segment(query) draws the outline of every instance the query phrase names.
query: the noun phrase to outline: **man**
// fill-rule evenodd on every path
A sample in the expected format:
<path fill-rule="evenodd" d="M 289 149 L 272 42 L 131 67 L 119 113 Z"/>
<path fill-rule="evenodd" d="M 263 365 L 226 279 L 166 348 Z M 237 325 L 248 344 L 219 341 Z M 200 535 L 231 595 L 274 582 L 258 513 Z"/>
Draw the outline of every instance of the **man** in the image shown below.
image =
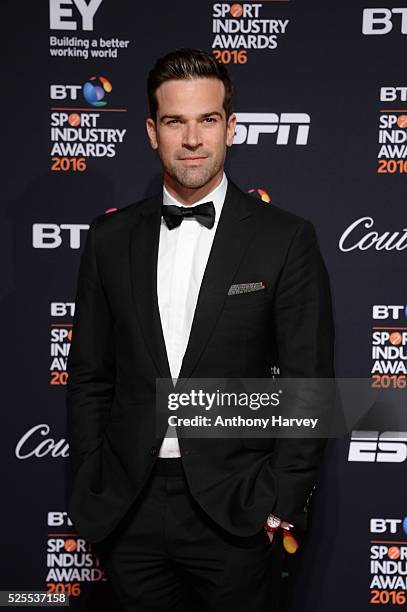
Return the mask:
<path fill-rule="evenodd" d="M 68 366 L 68 430 L 74 479 L 69 513 L 78 531 L 100 551 L 113 586 L 126 610 L 183 610 L 183 605 L 209 611 L 270 611 L 278 588 L 276 578 L 282 553 L 282 529 L 268 533 L 264 527 L 268 516 L 273 530 L 282 519 L 298 529 L 305 529 L 307 500 L 312 490 L 323 448 L 321 440 L 229 439 L 179 439 L 168 429 L 156 438 L 156 378 L 268 378 L 271 365 L 279 364 L 281 377 L 333 377 L 333 330 L 328 279 L 311 223 L 273 206 L 269 206 L 241 192 L 223 172 L 226 149 L 232 145 L 236 122 L 232 109 L 232 83 L 225 67 L 203 51 L 182 48 L 158 60 L 148 79 L 150 114 L 146 126 L 152 148 L 158 152 L 163 169 L 163 193 L 110 214 L 97 217 L 91 224 L 80 267 L 73 337 Z"/>

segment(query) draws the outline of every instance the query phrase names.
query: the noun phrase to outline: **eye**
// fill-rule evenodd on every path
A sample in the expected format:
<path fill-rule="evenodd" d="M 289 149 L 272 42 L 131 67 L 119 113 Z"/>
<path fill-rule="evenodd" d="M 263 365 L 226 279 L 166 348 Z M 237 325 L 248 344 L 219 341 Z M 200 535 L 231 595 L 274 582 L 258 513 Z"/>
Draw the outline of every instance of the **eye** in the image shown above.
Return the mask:
<path fill-rule="evenodd" d="M 167 121 L 166 125 L 171 125 L 179 123 L 179 120 L 175 119 L 173 119 L 168 121 Z"/>
<path fill-rule="evenodd" d="M 215 117 L 206 117 L 204 120 L 204 122 L 209 123 L 216 123 L 216 121 L 217 121 Z"/>

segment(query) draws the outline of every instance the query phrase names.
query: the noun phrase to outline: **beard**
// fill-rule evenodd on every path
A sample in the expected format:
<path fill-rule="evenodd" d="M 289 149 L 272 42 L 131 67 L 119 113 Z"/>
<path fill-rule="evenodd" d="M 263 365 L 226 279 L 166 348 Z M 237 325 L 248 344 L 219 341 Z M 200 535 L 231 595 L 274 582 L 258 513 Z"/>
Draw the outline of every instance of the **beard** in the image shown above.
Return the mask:
<path fill-rule="evenodd" d="M 200 188 L 207 184 L 223 167 L 223 160 L 208 157 L 202 165 L 200 164 L 196 166 L 182 166 L 181 163 L 172 162 L 165 162 L 161 159 L 165 172 L 176 182 L 185 188 L 194 189 Z"/>

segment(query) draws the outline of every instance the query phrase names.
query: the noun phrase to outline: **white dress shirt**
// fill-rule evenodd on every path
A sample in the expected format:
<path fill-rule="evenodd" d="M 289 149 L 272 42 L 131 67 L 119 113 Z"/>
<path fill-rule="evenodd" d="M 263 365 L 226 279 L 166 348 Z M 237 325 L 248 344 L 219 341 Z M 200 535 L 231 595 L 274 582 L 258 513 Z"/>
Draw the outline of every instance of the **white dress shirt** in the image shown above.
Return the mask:
<path fill-rule="evenodd" d="M 212 228 L 203 227 L 194 217 L 184 218 L 179 227 L 169 230 L 163 218 L 161 220 L 157 269 L 157 291 L 160 316 L 172 379 L 178 378 L 188 342 L 200 287 L 224 202 L 227 188 L 227 179 L 224 172 L 221 183 L 211 192 L 191 206 L 196 206 L 204 202 L 212 201 L 215 208 L 215 222 Z M 181 456 L 175 427 L 168 428 L 159 452 L 159 457 L 172 458 Z M 184 206 L 171 196 L 164 186 L 163 191 L 163 205 Z M 168 435 L 171 430 L 174 437 Z"/>

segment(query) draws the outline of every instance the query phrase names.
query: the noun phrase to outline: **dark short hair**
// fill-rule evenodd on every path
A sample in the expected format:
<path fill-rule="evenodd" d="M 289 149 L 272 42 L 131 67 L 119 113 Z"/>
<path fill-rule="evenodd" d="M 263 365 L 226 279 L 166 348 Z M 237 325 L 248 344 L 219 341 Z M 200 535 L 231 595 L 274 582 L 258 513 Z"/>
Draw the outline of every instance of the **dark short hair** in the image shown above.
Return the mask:
<path fill-rule="evenodd" d="M 198 49 L 188 48 L 181 48 L 170 52 L 157 60 L 154 66 L 150 71 L 148 75 L 147 86 L 148 100 L 151 116 L 155 121 L 158 105 L 156 95 L 156 91 L 161 84 L 169 80 L 176 80 L 200 78 L 215 78 L 220 80 L 224 84 L 225 90 L 223 105 L 226 115 L 226 120 L 233 112 L 233 84 L 229 73 L 225 65 L 220 63 L 210 54 Z"/>

